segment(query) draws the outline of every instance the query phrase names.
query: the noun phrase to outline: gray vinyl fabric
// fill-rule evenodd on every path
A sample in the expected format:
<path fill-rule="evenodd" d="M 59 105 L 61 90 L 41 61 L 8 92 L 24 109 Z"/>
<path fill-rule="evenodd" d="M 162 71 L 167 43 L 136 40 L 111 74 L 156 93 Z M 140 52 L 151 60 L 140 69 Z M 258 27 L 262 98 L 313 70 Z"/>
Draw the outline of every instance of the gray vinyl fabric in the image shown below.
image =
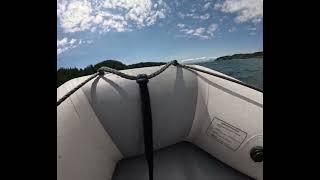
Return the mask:
<path fill-rule="evenodd" d="M 134 81 L 124 79 L 115 75 L 107 74 L 103 78 L 101 76 L 86 84 L 82 89 L 98 118 L 124 157 L 129 157 L 138 155 L 144 153 L 143 132 L 140 97 L 138 84 Z M 197 78 L 195 74 L 188 70 L 171 66 L 160 75 L 150 80 L 148 84 L 152 111 L 153 125 L 153 133 L 154 149 L 158 149 L 181 141 L 187 136 L 191 129 L 196 108 L 198 88 L 197 87 Z M 147 68 L 130 70 L 125 73 L 135 74 L 144 73 L 149 74 L 159 69 L 161 67 L 151 67 Z"/>
<path fill-rule="evenodd" d="M 159 150 L 154 153 L 154 180 L 238 180 L 253 179 L 228 166 L 216 159 L 204 151 L 192 144 L 187 142 L 182 142 Z M 112 180 L 126 180 L 130 179 L 135 180 L 148 180 L 148 169 L 145 157 L 143 155 L 135 157 L 121 160 L 117 165 Z"/>

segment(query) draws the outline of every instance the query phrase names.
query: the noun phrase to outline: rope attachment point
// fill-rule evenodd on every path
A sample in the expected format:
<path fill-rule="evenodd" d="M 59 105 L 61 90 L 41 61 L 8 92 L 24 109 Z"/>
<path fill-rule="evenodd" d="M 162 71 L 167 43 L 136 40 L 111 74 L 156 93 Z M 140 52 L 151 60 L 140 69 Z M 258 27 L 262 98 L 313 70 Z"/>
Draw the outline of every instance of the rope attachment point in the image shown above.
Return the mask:
<path fill-rule="evenodd" d="M 98 74 L 99 76 L 103 76 L 105 73 L 103 69 L 98 69 Z"/>
<path fill-rule="evenodd" d="M 179 64 L 177 60 L 173 60 L 172 63 L 175 67 L 176 66 Z"/>
<path fill-rule="evenodd" d="M 148 75 L 144 74 L 138 74 L 137 77 L 136 82 L 139 84 L 147 84 L 149 82 L 148 77 Z"/>

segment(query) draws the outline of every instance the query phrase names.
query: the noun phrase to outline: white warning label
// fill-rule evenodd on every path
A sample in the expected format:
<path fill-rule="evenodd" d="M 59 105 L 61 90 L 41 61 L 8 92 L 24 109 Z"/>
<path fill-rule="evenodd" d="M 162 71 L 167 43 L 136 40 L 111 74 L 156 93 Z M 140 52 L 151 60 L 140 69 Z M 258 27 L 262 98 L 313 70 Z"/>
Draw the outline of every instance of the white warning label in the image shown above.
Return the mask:
<path fill-rule="evenodd" d="M 247 135 L 247 133 L 243 131 L 238 128 L 231 125 L 215 117 L 207 130 L 207 134 L 210 136 L 214 137 L 217 141 L 223 144 L 234 151 L 238 149 L 245 139 Z"/>

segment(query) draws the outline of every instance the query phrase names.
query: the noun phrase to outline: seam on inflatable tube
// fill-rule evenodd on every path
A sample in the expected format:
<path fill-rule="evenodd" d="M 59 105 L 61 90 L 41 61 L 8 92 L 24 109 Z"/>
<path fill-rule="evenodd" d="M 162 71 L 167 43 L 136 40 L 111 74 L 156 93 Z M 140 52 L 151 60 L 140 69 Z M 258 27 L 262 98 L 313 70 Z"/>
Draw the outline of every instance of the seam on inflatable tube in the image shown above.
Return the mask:
<path fill-rule="evenodd" d="M 87 121 L 86 123 L 90 123 L 89 121 L 94 121 L 94 125 L 91 127 L 98 126 L 102 126 L 98 118 L 92 108 L 86 96 L 85 96 L 82 88 L 80 88 L 64 102 L 69 102 L 71 106 L 73 109 L 74 115 L 81 121 Z M 99 129 L 100 133 L 93 136 L 98 136 L 99 142 L 100 143 L 105 143 L 104 147 L 107 148 L 106 151 L 109 151 L 109 146 L 110 148 L 111 154 L 108 153 L 105 155 L 107 166 L 110 167 L 107 173 L 105 178 L 108 180 L 111 180 L 116 167 L 119 160 L 120 160 L 124 157 L 120 150 L 119 149 L 114 143 L 108 132 L 107 133 L 103 127 L 101 132 Z M 67 90 L 73 87 L 77 84 L 80 79 L 73 79 L 75 80 L 68 82 L 67 86 L 62 87 Z M 85 112 L 81 112 L 82 108 L 84 108 Z M 88 111 L 88 115 L 82 114 Z M 79 103 L 79 105 L 76 104 Z"/>
<path fill-rule="evenodd" d="M 79 89 L 83 95 L 85 100 L 88 105 L 89 103 L 90 108 L 89 106 L 91 113 L 95 116 L 98 121 L 99 125 L 103 127 L 103 129 L 108 137 L 111 141 L 113 145 L 117 150 L 119 153 L 121 157 L 120 159 L 122 159 L 124 156 L 120 150 L 114 142 L 110 135 L 109 134 L 103 126 L 100 121 L 95 111 L 93 110 L 88 98 L 85 94 L 83 90 L 83 89 L 84 86 Z M 99 76 L 97 76 L 97 77 L 89 81 L 87 84 L 92 84 L 92 80 L 93 81 L 97 78 L 99 78 Z M 78 95 L 79 92 L 76 92 L 75 93 L 78 97 L 79 93 Z M 80 78 L 77 78 L 77 82 L 78 82 Z"/>
<path fill-rule="evenodd" d="M 200 73 L 195 71 L 194 73 L 195 73 L 197 80 L 197 89 L 198 87 L 197 94 L 197 98 L 196 109 L 193 118 L 192 125 L 187 136 L 186 135 L 185 141 L 187 141 L 191 143 L 193 143 L 193 141 L 192 141 L 194 137 L 192 136 L 194 136 L 192 132 L 192 131 L 197 124 L 198 118 L 198 110 L 199 104 L 198 99 L 199 101 L 200 87 L 199 89 L 201 81 L 204 81 L 198 76 L 199 74 Z M 205 93 L 204 95 L 206 99 L 204 100 L 206 108 L 208 104 L 209 94 L 209 85 L 204 83 L 203 83 L 205 87 Z"/>
<path fill-rule="evenodd" d="M 189 138 L 192 139 L 192 137 L 190 137 L 191 133 L 192 130 L 196 120 L 197 112 L 198 108 L 199 92 L 200 92 L 199 83 L 198 72 L 194 73 L 196 77 L 197 85 L 197 95 L 196 104 L 195 108 L 196 108 L 193 115 L 193 120 L 188 134 L 186 138 L 189 139 Z"/>
<path fill-rule="evenodd" d="M 260 107 L 263 107 L 263 102 L 261 102 L 258 100 L 254 98 L 249 98 L 246 94 L 245 96 L 241 95 L 241 97 L 239 97 L 244 100 L 248 100 L 252 103 Z M 235 80 L 238 80 L 234 78 L 225 74 L 219 72 L 208 68 L 197 65 L 194 65 L 194 67 L 201 69 L 203 69 L 212 72 L 217 73 L 221 75 Z M 242 93 L 240 93 L 236 91 L 235 92 L 233 88 L 228 88 L 224 87 L 220 84 L 216 82 L 213 84 L 215 84 L 221 88 L 221 86 L 224 90 L 222 91 L 226 90 L 232 94 L 239 96 Z M 206 81 L 207 80 L 211 82 L 210 79 L 203 75 L 206 73 L 199 72 L 199 77 Z M 241 98 L 242 97 L 244 97 L 246 98 Z"/>

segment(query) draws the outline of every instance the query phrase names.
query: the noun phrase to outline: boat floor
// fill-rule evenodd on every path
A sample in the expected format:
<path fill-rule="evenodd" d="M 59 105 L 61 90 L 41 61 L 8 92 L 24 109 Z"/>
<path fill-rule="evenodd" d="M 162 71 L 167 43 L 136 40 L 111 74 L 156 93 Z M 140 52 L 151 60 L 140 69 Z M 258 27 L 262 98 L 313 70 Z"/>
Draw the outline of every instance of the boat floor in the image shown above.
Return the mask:
<path fill-rule="evenodd" d="M 253 179 L 239 172 L 218 160 L 206 152 L 194 145 L 190 143 L 186 142 L 182 142 L 177 144 L 164 148 L 154 152 L 154 179 L 157 180 L 215 180 L 213 179 L 222 180 L 232 180 Z M 144 154 L 143 155 L 135 157 L 121 160 L 117 165 L 115 171 L 113 175 L 113 180 L 127 180 L 131 179 L 136 180 L 148 180 L 148 169 Z"/>

